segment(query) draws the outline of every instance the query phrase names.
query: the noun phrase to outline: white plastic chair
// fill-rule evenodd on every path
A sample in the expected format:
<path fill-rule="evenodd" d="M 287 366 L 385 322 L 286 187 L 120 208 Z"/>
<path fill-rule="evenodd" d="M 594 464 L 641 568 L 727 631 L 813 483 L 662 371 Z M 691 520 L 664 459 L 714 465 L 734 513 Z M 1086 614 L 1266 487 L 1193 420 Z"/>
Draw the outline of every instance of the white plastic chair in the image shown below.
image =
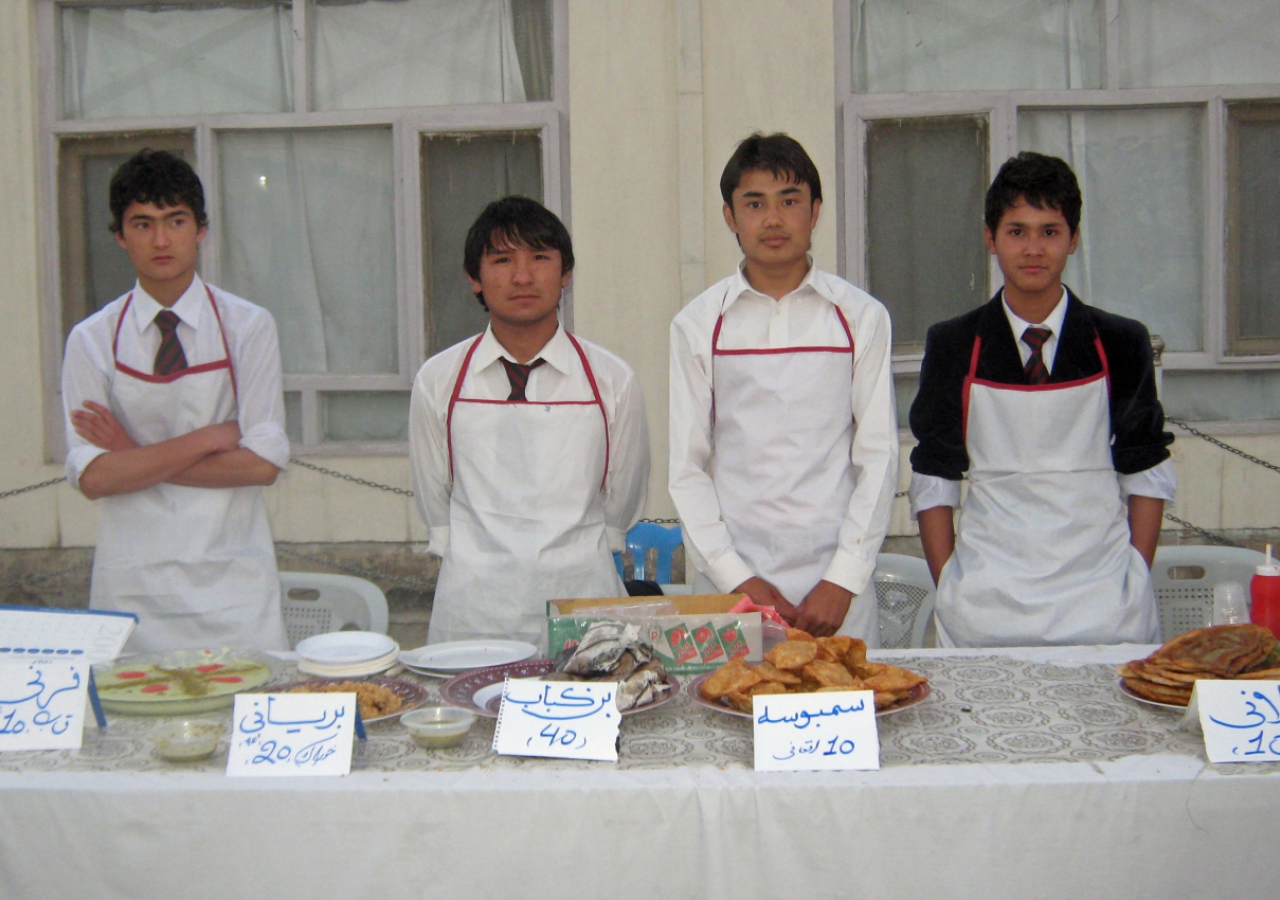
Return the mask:
<path fill-rule="evenodd" d="M 927 563 L 923 559 L 899 554 L 882 553 L 877 556 L 876 568 L 873 576 L 878 606 L 881 647 L 885 649 L 917 648 L 923 646 L 925 633 L 934 608 L 935 588 Z"/>
<path fill-rule="evenodd" d="M 1206 627 L 1212 624 L 1214 585 L 1233 581 L 1242 584 L 1247 598 L 1251 580 L 1256 566 L 1265 562 L 1264 554 L 1248 549 L 1217 546 L 1159 546 L 1152 567 L 1152 580 L 1157 602 L 1161 627 L 1161 640 L 1165 642 L 1192 629 Z"/>
<path fill-rule="evenodd" d="M 387 633 L 389 620 L 387 600 L 381 589 L 372 582 L 348 575 L 304 572 L 280 572 L 281 598 L 287 636 L 291 649 L 302 640 L 313 635 L 351 629 Z"/>

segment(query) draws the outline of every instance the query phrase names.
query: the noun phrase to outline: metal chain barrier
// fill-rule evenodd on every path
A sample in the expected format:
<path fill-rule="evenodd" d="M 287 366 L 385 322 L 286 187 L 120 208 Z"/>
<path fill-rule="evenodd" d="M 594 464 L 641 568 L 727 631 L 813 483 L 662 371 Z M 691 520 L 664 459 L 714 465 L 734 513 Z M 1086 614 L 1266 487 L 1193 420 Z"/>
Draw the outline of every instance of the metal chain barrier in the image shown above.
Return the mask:
<path fill-rule="evenodd" d="M 408 497 L 414 497 L 414 491 L 382 484 L 326 468 L 291 457 L 290 463 L 327 475 L 356 484 Z"/>
<path fill-rule="evenodd" d="M 1194 525 L 1169 513 L 1165 513 L 1164 518 L 1177 524 L 1184 528 L 1221 545 L 1239 548 L 1243 548 L 1243 545 L 1224 537 L 1218 535 L 1210 531 Z"/>
<path fill-rule="evenodd" d="M 1166 421 L 1209 443 L 1267 469 L 1280 473 L 1280 466 L 1260 459 L 1194 428 L 1187 423 L 1178 419 L 1166 416 Z"/>
<path fill-rule="evenodd" d="M 276 546 L 277 554 L 306 560 L 336 569 L 371 580 L 379 580 L 388 581 L 425 591 L 434 591 L 435 585 L 427 582 L 373 570 L 354 565 L 336 562 L 319 556 L 286 549 Z"/>
<path fill-rule="evenodd" d="M 66 480 L 65 476 L 38 483 L 0 493 L 0 499 L 4 499 L 61 483 Z"/>

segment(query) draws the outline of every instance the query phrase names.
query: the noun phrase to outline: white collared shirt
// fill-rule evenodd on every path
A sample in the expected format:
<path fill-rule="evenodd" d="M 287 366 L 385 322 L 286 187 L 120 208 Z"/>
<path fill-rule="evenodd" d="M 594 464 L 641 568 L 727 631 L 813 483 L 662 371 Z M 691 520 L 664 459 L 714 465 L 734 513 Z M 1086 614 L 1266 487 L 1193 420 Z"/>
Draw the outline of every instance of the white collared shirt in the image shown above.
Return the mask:
<path fill-rule="evenodd" d="M 608 420 L 610 445 L 609 469 L 606 475 L 605 518 L 609 544 L 614 552 L 624 549 L 626 532 L 641 518 L 647 496 L 649 469 L 649 445 L 643 400 L 637 376 L 621 358 L 582 338 L 577 339 L 590 363 Z M 422 366 L 414 381 L 409 424 L 410 458 L 418 509 L 429 529 L 429 550 L 441 556 L 448 545 L 450 496 L 452 491 L 447 444 L 447 417 L 450 398 L 472 337 L 436 354 Z M 592 389 L 577 352 L 561 326 L 536 356 L 546 362 L 531 371 L 526 387 L 526 399 L 532 403 L 593 399 Z M 501 357 L 516 362 L 487 328 L 470 362 L 462 388 L 462 397 L 487 400 L 506 400 L 512 389 Z"/>
<path fill-rule="evenodd" d="M 1029 323 L 1017 316 L 1012 310 L 1001 290 L 1001 302 L 1024 367 L 1033 352 L 1031 346 L 1020 338 L 1028 327 L 1043 327 L 1051 330 L 1051 336 L 1044 342 L 1041 352 L 1046 371 L 1052 372 L 1060 335 L 1068 308 L 1067 293 L 1064 286 L 1062 297 L 1042 323 Z M 1176 497 L 1176 473 L 1171 458 L 1145 471 L 1118 475 L 1121 497 L 1124 502 L 1134 495 L 1163 500 L 1171 504 Z M 959 481 L 913 472 L 909 492 L 912 518 L 917 518 L 920 511 L 942 506 L 957 508 L 961 502 L 961 487 Z"/>
<path fill-rule="evenodd" d="M 289 463 L 290 447 L 286 433 L 279 344 L 274 320 L 267 310 L 217 288 L 212 288 L 221 318 L 221 332 L 203 281 L 198 276 L 170 309 L 179 316 L 177 334 L 189 367 L 222 360 L 229 350 L 237 387 L 237 418 L 241 433 L 240 445 L 281 469 Z M 71 424 L 69 413 L 91 400 L 109 408 L 109 388 L 117 374 L 112 349 L 121 311 L 131 293 L 132 299 L 124 322 L 119 324 L 118 361 L 143 373 L 151 373 L 162 336 L 154 317 L 165 308 L 136 284 L 133 290 L 76 325 L 67 341 L 62 374 L 62 394 L 68 450 L 65 465 L 68 481 L 77 489 L 80 476 L 91 461 L 106 452 L 78 436 Z"/>
<path fill-rule="evenodd" d="M 848 338 L 828 308 L 833 303 L 843 312 L 854 338 L 855 350 L 851 411 L 856 424 L 850 460 L 856 483 L 834 556 L 823 578 L 857 594 L 867 589 L 889 523 L 898 467 L 898 437 L 891 368 L 891 331 L 887 309 L 868 294 L 836 276 L 816 269 L 810 260 L 810 271 L 796 289 L 778 301 L 752 288 L 741 269 L 691 301 L 672 321 L 670 364 L 670 455 L 669 488 L 683 524 L 690 561 L 722 590 L 729 591 L 756 574 L 733 548 L 708 469 L 712 454 L 712 335 L 723 304 L 725 309 L 718 345 L 722 349 L 763 349 L 846 344 Z"/>

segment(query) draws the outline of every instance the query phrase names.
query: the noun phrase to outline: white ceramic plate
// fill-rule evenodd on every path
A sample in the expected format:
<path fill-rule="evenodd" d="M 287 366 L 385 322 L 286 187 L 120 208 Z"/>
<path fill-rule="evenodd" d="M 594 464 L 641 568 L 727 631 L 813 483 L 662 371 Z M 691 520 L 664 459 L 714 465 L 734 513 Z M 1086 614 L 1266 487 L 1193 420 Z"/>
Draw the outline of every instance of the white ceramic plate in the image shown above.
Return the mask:
<path fill-rule="evenodd" d="M 382 673 L 396 664 L 399 651 L 395 649 L 389 653 L 374 660 L 337 666 L 320 664 L 306 659 L 300 659 L 298 663 L 298 671 L 303 674 L 321 677 L 344 678 L 355 678 Z"/>
<path fill-rule="evenodd" d="M 476 669 L 524 661 L 536 655 L 538 651 L 534 645 L 525 642 L 472 640 L 430 645 L 400 653 L 400 662 L 414 671 L 422 671 L 428 674 L 456 674 Z"/>
<path fill-rule="evenodd" d="M 340 631 L 312 636 L 300 642 L 295 649 L 300 657 L 317 664 L 329 666 L 341 666 L 372 661 L 389 654 L 397 649 L 397 643 L 389 636 L 373 632 L 356 631 L 344 632 Z"/>

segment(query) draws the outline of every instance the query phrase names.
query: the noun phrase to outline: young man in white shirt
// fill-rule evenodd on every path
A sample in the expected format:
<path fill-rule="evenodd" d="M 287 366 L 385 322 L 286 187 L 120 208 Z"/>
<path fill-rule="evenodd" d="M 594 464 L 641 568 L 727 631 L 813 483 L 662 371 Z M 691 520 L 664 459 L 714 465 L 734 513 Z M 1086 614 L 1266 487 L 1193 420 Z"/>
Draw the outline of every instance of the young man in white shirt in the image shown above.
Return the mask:
<path fill-rule="evenodd" d="M 720 178 L 724 217 L 745 255 L 738 271 L 695 298 L 671 325 L 670 432 L 670 491 L 683 523 L 687 551 L 699 572 L 696 589 L 742 592 L 814 635 L 849 634 L 878 647 L 878 620 L 871 578 L 889 520 L 897 474 L 898 440 L 890 361 L 891 337 L 888 312 L 876 299 L 836 276 L 816 269 L 809 254 L 811 234 L 818 221 L 822 198 L 819 174 L 801 145 L 785 134 L 755 134 L 740 143 Z"/>
<path fill-rule="evenodd" d="M 410 454 L 418 507 L 430 531 L 429 551 L 442 557 L 428 637 L 428 643 L 469 639 L 513 639 L 538 643 L 545 631 L 545 600 L 626 595 L 612 556 L 643 511 L 649 470 L 647 426 L 639 384 L 630 367 L 617 356 L 564 330 L 557 319 L 561 294 L 571 280 L 574 261 L 570 235 L 555 215 L 528 197 L 508 197 L 486 206 L 467 236 L 463 260 L 470 286 L 491 317 L 487 331 L 436 354 L 423 365 L 414 382 L 410 419 Z"/>
<path fill-rule="evenodd" d="M 66 469 L 69 482 L 91 500 L 100 500 L 101 516 L 90 594 L 90 608 L 134 612 L 141 620 L 128 646 L 135 651 L 224 646 L 287 650 L 274 549 L 261 492 L 288 462 L 289 444 L 285 434 L 280 355 L 274 321 L 266 310 L 202 282 L 196 272 L 197 254 L 207 226 L 202 185 L 188 163 L 168 153 L 143 150 L 120 167 L 110 183 L 111 227 L 138 274 L 135 288 L 74 327 L 64 355 L 62 388 L 68 446 Z"/>

